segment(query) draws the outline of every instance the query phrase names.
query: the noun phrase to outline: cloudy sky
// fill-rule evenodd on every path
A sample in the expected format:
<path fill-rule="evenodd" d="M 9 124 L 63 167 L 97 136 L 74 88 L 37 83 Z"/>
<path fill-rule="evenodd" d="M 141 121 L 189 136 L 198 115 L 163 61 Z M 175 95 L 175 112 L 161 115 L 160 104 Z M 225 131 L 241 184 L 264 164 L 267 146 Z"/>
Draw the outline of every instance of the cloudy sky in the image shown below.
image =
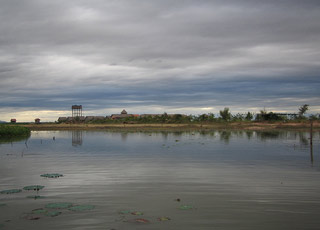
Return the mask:
<path fill-rule="evenodd" d="M 250 111 L 255 113 L 264 108 L 268 111 L 296 112 L 301 105 L 310 104 L 310 113 L 320 113 L 320 0 L 270 0 L 266 1 L 254 0 L 123 0 L 50 0 L 0 0 L 0 120 L 8 121 L 13 117 L 21 121 L 31 121 L 38 116 L 43 121 L 54 121 L 60 116 L 70 116 L 72 104 L 82 104 L 84 108 L 84 115 L 108 115 L 119 112 L 124 108 L 130 113 L 181 113 L 188 114 L 217 113 L 226 106 L 234 113 Z"/>

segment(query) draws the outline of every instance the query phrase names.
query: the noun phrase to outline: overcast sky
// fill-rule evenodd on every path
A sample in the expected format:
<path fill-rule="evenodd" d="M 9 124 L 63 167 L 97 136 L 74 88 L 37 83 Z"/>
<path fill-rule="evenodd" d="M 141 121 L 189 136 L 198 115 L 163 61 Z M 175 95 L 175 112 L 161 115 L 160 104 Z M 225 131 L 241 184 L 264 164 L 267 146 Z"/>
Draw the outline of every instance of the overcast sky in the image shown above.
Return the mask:
<path fill-rule="evenodd" d="M 109 115 L 125 109 L 130 113 L 181 113 L 188 114 L 217 113 L 226 106 L 234 113 L 250 111 L 255 113 L 264 108 L 268 111 L 296 112 L 301 105 L 309 104 L 311 113 L 320 113 L 320 1 L 296 0 L 192 0 L 89 0 L 0 0 L 0 120 L 9 121 L 11 117 L 21 121 L 31 121 L 38 117 L 45 121 L 54 121 L 60 116 L 71 116 L 71 104 L 81 104 L 84 108 L 84 115 Z"/>

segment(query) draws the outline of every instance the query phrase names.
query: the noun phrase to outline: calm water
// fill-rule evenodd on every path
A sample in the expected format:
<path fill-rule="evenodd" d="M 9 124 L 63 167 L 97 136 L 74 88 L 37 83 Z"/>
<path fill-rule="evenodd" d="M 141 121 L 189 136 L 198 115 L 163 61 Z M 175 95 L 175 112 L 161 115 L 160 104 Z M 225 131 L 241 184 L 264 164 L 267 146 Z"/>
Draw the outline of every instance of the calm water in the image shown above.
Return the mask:
<path fill-rule="evenodd" d="M 196 132 L 184 133 L 119 133 L 84 131 L 34 131 L 28 140 L 0 145 L 0 190 L 19 188 L 30 185 L 42 185 L 46 187 L 37 194 L 46 197 L 41 199 L 31 199 L 26 197 L 37 193 L 33 191 L 24 191 L 14 194 L 0 194 L 0 229 L 78 229 L 198 229 L 312 229 L 320 229 L 320 154 L 319 133 L 314 133 L 313 152 L 311 156 L 308 133 L 288 132 L 223 132 L 201 133 Z M 61 216 L 51 217 L 42 214 L 32 214 L 32 210 L 45 207 L 48 203 L 70 202 L 76 205 L 94 205 L 94 210 L 74 211 L 60 208 Z M 63 177 L 54 179 L 39 177 L 45 173 L 62 173 Z M 142 211 L 144 215 L 120 214 L 121 211 Z M 144 218 L 150 223 L 135 223 L 135 219 Z M 170 217 L 169 221 L 158 221 L 159 217 Z M 187 210 L 180 210 L 181 205 L 186 205 Z M 35 217 L 41 217 L 35 220 L 28 220 Z"/>

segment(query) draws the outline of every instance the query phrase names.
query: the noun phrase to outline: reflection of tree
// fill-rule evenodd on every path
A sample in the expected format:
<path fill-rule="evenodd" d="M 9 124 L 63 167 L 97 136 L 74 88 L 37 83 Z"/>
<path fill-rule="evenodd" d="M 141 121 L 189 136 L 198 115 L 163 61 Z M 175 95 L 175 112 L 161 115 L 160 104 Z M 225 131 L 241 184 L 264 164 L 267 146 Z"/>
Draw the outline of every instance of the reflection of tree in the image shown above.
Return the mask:
<path fill-rule="evenodd" d="M 181 131 L 175 131 L 174 133 L 173 131 L 173 136 L 179 137 L 184 133 Z"/>
<path fill-rule="evenodd" d="M 304 133 L 300 133 L 299 131 L 299 136 L 300 144 L 304 146 L 308 146 L 309 143 L 307 138 L 306 138 Z"/>
<path fill-rule="evenodd" d="M 237 131 L 235 131 L 234 134 L 238 137 L 243 137 L 243 131 L 241 130 Z"/>
<path fill-rule="evenodd" d="M 262 140 L 263 141 L 270 139 L 279 139 L 283 137 L 285 133 L 286 132 L 274 131 L 264 131 L 260 132 L 257 132 L 257 135 L 258 139 Z"/>
<path fill-rule="evenodd" d="M 17 142 L 25 140 L 27 142 L 30 137 L 30 135 L 26 136 L 21 136 L 5 137 L 1 137 L 0 140 L 0 144 L 10 143 L 15 142 Z"/>
<path fill-rule="evenodd" d="M 246 131 L 246 135 L 248 139 L 249 141 L 253 135 L 253 131 Z"/>
<path fill-rule="evenodd" d="M 199 131 L 200 136 L 204 136 L 203 137 L 207 136 L 208 132 L 204 130 L 200 130 L 202 131 Z"/>
<path fill-rule="evenodd" d="M 167 140 L 168 138 L 168 132 L 161 132 L 161 133 L 163 140 Z"/>
<path fill-rule="evenodd" d="M 221 131 L 219 132 L 220 136 L 220 140 L 226 142 L 224 143 L 229 143 L 231 135 L 231 131 Z"/>
<path fill-rule="evenodd" d="M 82 145 L 82 131 L 80 130 L 73 130 L 72 133 L 72 146 L 75 146 Z"/>

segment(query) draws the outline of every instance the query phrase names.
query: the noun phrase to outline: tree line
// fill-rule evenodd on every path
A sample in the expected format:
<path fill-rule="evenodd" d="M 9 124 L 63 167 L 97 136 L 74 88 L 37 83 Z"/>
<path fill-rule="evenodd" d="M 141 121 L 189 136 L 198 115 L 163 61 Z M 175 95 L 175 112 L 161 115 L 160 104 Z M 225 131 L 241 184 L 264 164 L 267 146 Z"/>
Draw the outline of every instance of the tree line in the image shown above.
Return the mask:
<path fill-rule="evenodd" d="M 266 110 L 262 110 L 256 114 L 251 112 L 243 113 L 232 114 L 229 108 L 225 108 L 219 111 L 219 115 L 217 117 L 215 114 L 211 113 L 196 115 L 170 114 L 164 113 L 160 115 L 148 115 L 137 117 L 128 117 L 116 120 L 107 119 L 103 120 L 89 122 L 92 123 L 187 123 L 220 122 L 237 122 L 264 121 L 301 121 L 310 119 L 317 120 L 319 119 L 319 115 L 313 115 L 306 117 L 305 115 L 309 108 L 309 105 L 305 104 L 299 108 L 297 113 L 290 114 L 286 115 L 281 113 L 267 112 Z"/>

